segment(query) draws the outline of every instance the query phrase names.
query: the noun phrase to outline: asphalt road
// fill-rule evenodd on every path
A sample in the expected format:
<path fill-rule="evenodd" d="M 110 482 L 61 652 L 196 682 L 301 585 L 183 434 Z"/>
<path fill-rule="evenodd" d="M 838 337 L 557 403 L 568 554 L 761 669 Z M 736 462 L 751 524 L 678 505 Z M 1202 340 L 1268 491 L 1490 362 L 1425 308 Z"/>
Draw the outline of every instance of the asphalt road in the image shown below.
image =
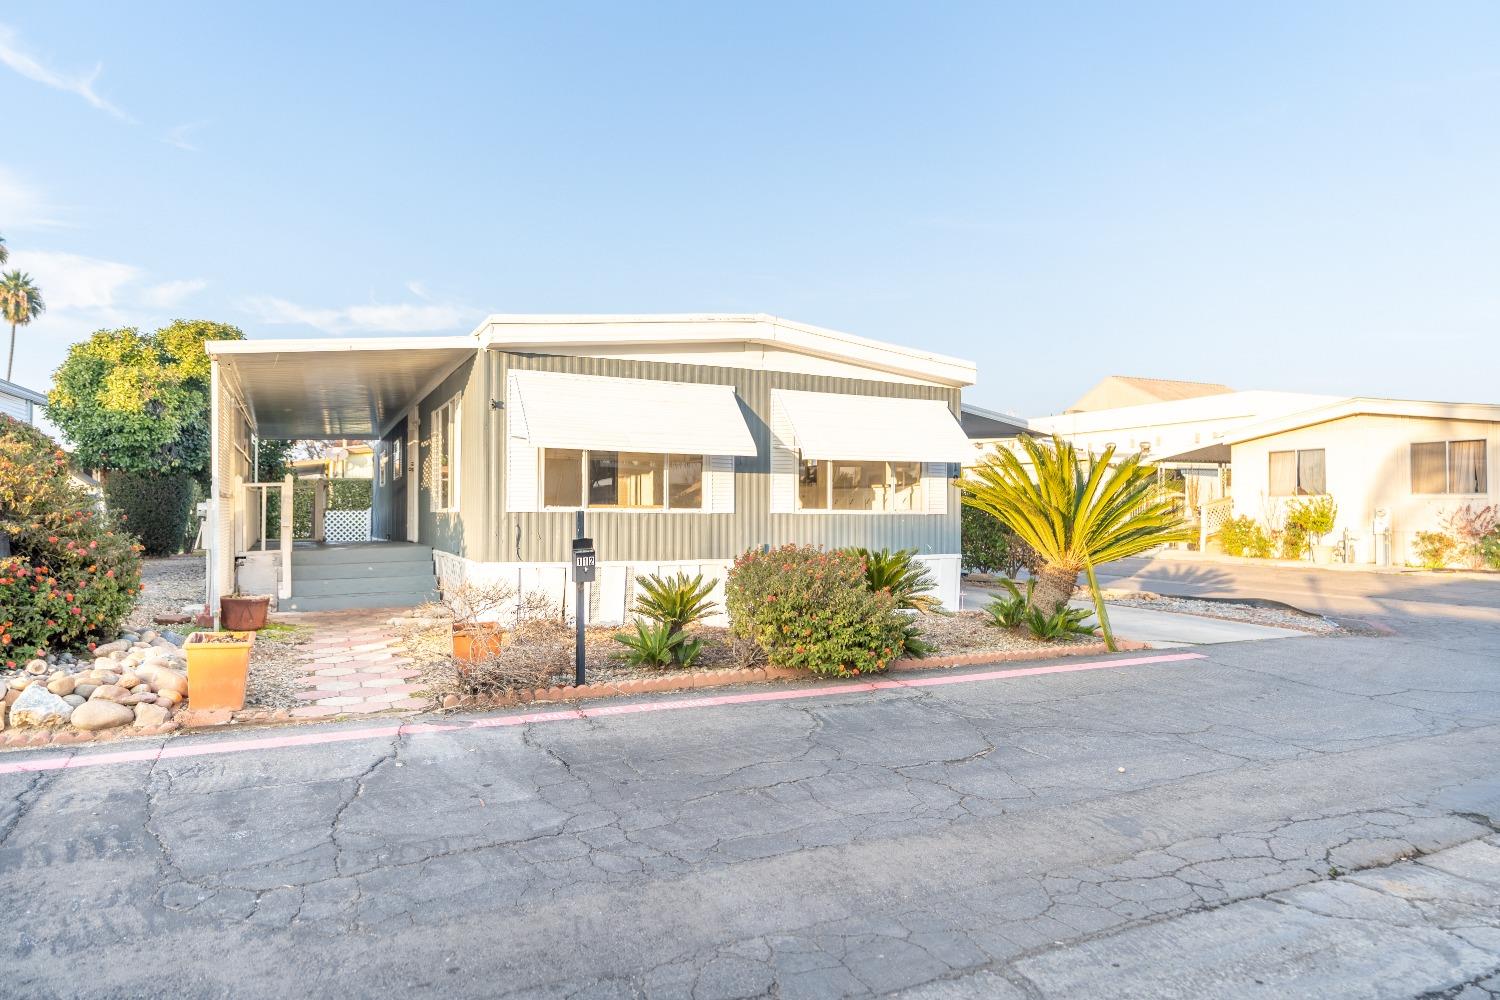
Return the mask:
<path fill-rule="evenodd" d="M 1220 644 L 1198 659 L 933 686 L 377 738 L 0 776 L 0 996 L 48 997 L 215 996 L 819 997 L 903 994 L 915 997 L 1486 997 L 1500 988 L 1500 586 L 1464 582 L 1452 588 L 1345 574 L 1259 579 L 1210 566 L 1123 566 L 1168 593 L 1260 592 L 1332 614 L 1373 616 L 1397 635 Z M 347 734 L 350 727 L 320 726 L 296 732 Z"/>

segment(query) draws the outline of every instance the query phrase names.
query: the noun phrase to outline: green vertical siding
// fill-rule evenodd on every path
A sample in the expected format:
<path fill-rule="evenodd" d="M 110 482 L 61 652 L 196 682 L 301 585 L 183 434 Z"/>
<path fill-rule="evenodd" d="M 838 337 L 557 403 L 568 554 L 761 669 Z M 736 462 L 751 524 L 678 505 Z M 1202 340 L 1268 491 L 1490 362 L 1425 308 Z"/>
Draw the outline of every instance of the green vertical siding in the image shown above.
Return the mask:
<path fill-rule="evenodd" d="M 752 547 L 798 542 L 834 547 L 856 545 L 878 548 L 914 548 L 924 554 L 956 554 L 961 550 L 958 490 L 950 485 L 946 514 L 770 513 L 770 401 L 772 388 L 943 400 L 957 417 L 960 404 L 960 390 L 871 380 L 699 365 L 489 351 L 485 360 L 490 397 L 503 399 L 509 369 L 543 370 L 629 378 L 734 385 L 757 447 L 757 456 L 737 458 L 735 512 L 728 514 L 601 511 L 588 513 L 588 529 L 603 561 L 653 561 L 729 559 Z M 487 426 L 487 457 L 482 474 L 488 486 L 489 530 L 483 533 L 482 549 L 470 547 L 465 554 L 483 561 L 561 562 L 567 559 L 568 542 L 573 533 L 573 514 L 560 512 L 509 512 L 504 509 L 505 411 L 486 407 L 477 415 Z M 470 464 L 462 476 L 466 494 L 478 466 Z M 439 541 L 435 547 L 458 552 Z M 471 531 L 465 535 L 472 546 L 475 540 Z"/>
<path fill-rule="evenodd" d="M 486 468 L 487 439 L 494 433 L 489 419 L 488 366 L 469 359 L 419 403 L 420 427 L 420 447 L 418 505 L 419 541 L 438 549 L 482 561 L 487 549 L 487 516 L 493 509 L 491 471 Z M 432 510 L 432 413 L 459 392 L 464 393 L 460 412 L 459 511 L 451 513 L 437 513 Z"/>

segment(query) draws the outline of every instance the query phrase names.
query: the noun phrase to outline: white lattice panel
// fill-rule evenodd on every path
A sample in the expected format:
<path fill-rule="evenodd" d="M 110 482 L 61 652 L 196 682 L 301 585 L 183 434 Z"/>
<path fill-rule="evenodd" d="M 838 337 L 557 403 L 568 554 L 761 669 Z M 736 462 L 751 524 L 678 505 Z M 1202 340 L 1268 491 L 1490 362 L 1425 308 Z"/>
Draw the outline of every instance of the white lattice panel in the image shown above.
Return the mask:
<path fill-rule="evenodd" d="M 330 510 L 325 513 L 325 539 L 328 544 L 370 541 L 371 537 L 371 509 L 362 510 Z"/>

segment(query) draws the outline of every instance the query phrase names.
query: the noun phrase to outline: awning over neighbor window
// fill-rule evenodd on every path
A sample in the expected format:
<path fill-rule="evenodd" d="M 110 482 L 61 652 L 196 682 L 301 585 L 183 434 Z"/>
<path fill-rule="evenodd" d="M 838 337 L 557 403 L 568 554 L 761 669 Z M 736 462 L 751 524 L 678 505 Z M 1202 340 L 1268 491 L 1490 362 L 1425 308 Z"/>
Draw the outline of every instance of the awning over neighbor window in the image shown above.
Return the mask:
<path fill-rule="evenodd" d="M 781 407 L 795 437 L 795 445 L 805 459 L 883 460 L 962 463 L 975 457 L 975 449 L 947 404 L 941 401 L 824 393 L 790 390 L 773 390 L 773 404 Z"/>
<path fill-rule="evenodd" d="M 509 435 L 525 439 L 534 447 L 597 449 L 639 452 L 740 456 L 755 456 L 756 448 L 732 386 L 631 379 L 540 371 L 511 371 L 507 406 Z"/>

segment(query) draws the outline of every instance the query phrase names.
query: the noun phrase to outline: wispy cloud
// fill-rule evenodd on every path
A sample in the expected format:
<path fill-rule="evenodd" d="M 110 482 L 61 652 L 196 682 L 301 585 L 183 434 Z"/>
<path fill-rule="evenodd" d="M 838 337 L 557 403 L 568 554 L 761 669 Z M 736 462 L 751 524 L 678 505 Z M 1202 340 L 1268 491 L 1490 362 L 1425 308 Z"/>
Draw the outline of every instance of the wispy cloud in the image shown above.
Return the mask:
<path fill-rule="evenodd" d="M 169 129 L 162 141 L 179 149 L 196 152 L 201 148 L 189 138 L 189 133 L 199 128 L 208 122 L 195 122 L 178 125 Z"/>
<path fill-rule="evenodd" d="M 79 96 L 92 106 L 126 122 L 135 122 L 130 115 L 98 93 L 94 86 L 103 70 L 103 63 L 97 64 L 92 72 L 84 75 L 71 75 L 48 67 L 37 57 L 22 49 L 17 39 L 16 32 L 8 26 L 0 24 L 0 62 L 19 74 L 40 84 Z"/>
<path fill-rule="evenodd" d="M 366 333 L 423 333 L 454 329 L 462 326 L 470 311 L 453 305 L 430 303 L 367 304 L 332 308 L 309 307 L 271 296 L 260 296 L 242 299 L 239 306 L 263 323 L 270 325 L 298 325 L 311 327 L 327 334 Z"/>
<path fill-rule="evenodd" d="M 141 276 L 142 271 L 133 265 L 64 252 L 30 250 L 15 252 L 12 257 L 13 265 L 31 273 L 44 294 L 49 313 L 88 312 L 110 323 L 116 319 L 122 290 Z"/>
<path fill-rule="evenodd" d="M 142 292 L 140 298 L 144 304 L 152 307 L 166 309 L 174 308 L 207 286 L 207 282 L 201 279 L 179 279 L 171 280 L 148 286 Z"/>
<path fill-rule="evenodd" d="M 67 211 L 48 202 L 45 194 L 38 188 L 4 166 L 0 164 L 0 222 L 8 228 L 39 228 L 72 227 L 73 223 L 66 221 Z"/>

